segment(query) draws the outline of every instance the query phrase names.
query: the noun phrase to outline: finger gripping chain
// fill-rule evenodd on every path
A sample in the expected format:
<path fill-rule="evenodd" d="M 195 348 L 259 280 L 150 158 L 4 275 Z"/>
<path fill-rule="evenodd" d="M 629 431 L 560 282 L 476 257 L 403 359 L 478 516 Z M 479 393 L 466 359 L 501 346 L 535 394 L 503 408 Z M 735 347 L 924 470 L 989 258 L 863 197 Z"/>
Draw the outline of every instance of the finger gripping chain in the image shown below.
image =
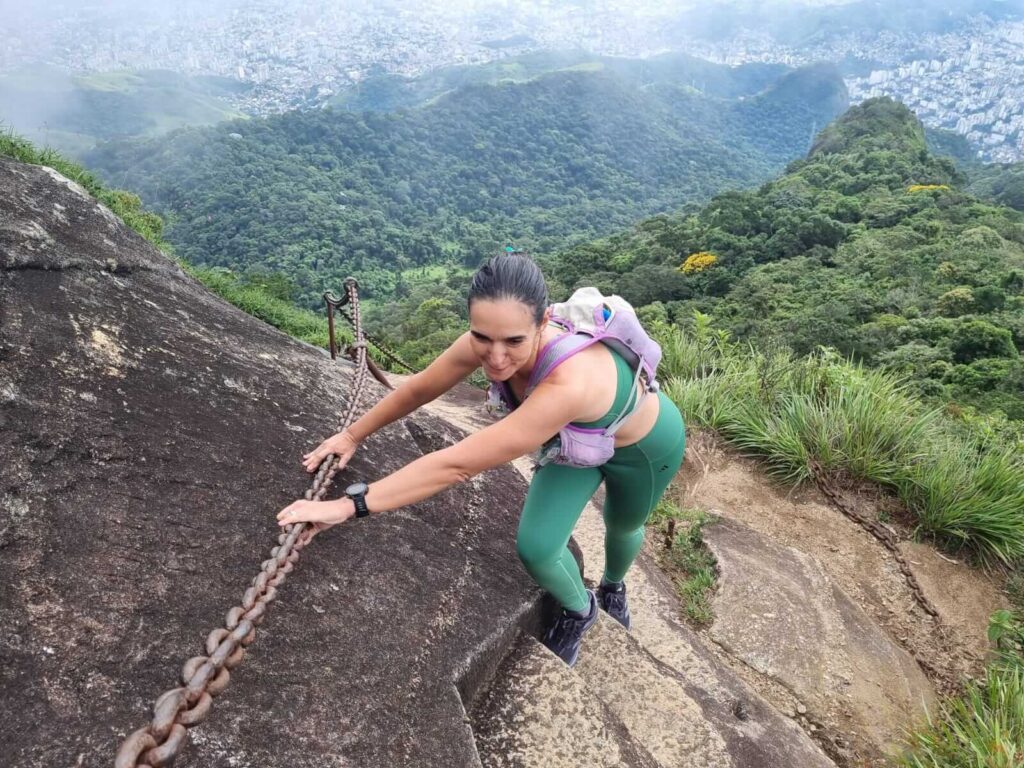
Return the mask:
<path fill-rule="evenodd" d="M 257 626 L 262 620 L 268 605 L 276 598 L 278 588 L 293 569 L 305 545 L 309 542 L 314 531 L 303 522 L 288 526 L 277 538 L 277 543 L 244 593 L 240 604 L 226 611 L 224 626 L 210 631 L 205 642 L 205 655 L 192 657 L 182 668 L 182 686 L 165 691 L 155 702 L 151 722 L 128 736 L 121 744 L 114 761 L 114 768 L 160 768 L 173 762 L 188 741 L 188 728 L 201 722 L 207 717 L 212 705 L 212 699 L 226 688 L 230 680 L 230 671 L 241 663 L 247 647 L 255 640 Z M 357 281 L 352 277 L 345 280 L 345 297 L 340 301 L 330 297 L 338 306 L 349 305 L 342 312 L 354 328 L 356 366 L 351 385 L 351 395 L 345 407 L 339 431 L 347 429 L 353 421 L 363 396 L 368 371 L 367 340 L 362 328 Z M 305 494 L 306 499 L 322 499 L 326 494 L 338 470 L 338 455 L 330 454 L 324 459 Z"/>

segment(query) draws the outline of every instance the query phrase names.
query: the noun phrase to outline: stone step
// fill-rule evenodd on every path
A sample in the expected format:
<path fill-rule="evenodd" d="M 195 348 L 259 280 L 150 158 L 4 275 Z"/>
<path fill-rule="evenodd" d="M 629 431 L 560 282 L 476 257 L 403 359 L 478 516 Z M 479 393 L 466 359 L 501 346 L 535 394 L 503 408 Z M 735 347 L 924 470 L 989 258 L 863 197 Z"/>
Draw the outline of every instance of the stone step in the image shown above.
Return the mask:
<path fill-rule="evenodd" d="M 546 765 L 562 768 L 589 768 L 593 766 L 624 766 L 631 768 L 749 768 L 830 767 L 834 765 L 799 729 L 748 690 L 740 709 L 729 685 L 719 686 L 717 703 L 708 700 L 708 692 L 648 652 L 633 635 L 604 614 L 585 637 L 576 666 L 570 669 L 532 637 L 523 637 L 496 675 L 495 683 L 473 712 L 472 725 L 483 768 Z"/>
<path fill-rule="evenodd" d="M 495 683 L 473 710 L 472 727 L 481 763 L 486 768 L 522 768 L 530 766 L 550 766 L 554 768 L 654 768 L 659 764 L 631 735 L 616 716 L 575 670 L 570 668 L 532 637 L 522 636 L 497 673 Z"/>
<path fill-rule="evenodd" d="M 575 669 L 589 690 L 593 692 L 636 740 L 647 749 L 658 765 L 700 768 L 727 768 L 731 765 L 725 742 L 712 723 L 706 719 L 702 707 L 687 691 L 682 676 L 646 652 L 635 638 L 620 625 L 602 612 L 599 621 L 587 636 Z"/>
<path fill-rule="evenodd" d="M 588 768 L 592 766 L 627 766 L 639 768 L 725 768 L 732 765 L 723 739 L 705 719 L 701 706 L 688 695 L 681 677 L 644 651 L 624 629 L 602 612 L 596 625 L 587 634 L 576 665 L 570 669 L 532 637 L 524 637 L 503 672 L 502 685 L 491 690 L 485 708 L 499 728 L 474 730 L 484 768 L 518 765 L 553 765 L 562 768 Z"/>

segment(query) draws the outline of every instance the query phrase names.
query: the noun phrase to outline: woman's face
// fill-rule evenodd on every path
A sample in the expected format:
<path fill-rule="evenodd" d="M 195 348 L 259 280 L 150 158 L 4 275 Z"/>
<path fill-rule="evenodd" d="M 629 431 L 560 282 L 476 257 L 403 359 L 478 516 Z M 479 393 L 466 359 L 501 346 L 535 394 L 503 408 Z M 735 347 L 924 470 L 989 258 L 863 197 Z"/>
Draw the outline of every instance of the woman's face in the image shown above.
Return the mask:
<path fill-rule="evenodd" d="M 542 331 L 547 322 L 547 311 L 540 325 L 535 324 L 532 311 L 526 304 L 513 299 L 486 300 L 477 298 L 470 306 L 469 312 L 472 347 L 480 361 L 486 376 L 494 381 L 503 381 L 508 379 L 527 363 L 538 349 Z"/>

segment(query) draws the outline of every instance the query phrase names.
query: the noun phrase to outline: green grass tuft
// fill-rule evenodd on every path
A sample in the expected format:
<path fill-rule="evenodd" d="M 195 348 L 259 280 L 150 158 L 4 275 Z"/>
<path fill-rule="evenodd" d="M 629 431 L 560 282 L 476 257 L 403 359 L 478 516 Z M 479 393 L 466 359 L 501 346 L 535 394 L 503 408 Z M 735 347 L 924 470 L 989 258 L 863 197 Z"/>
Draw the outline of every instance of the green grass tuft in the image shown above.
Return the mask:
<path fill-rule="evenodd" d="M 139 196 L 122 190 L 108 190 L 93 175 L 78 164 L 68 160 L 55 150 L 47 148 L 39 149 L 27 140 L 17 136 L 11 131 L 0 133 L 0 156 L 5 156 L 24 163 L 44 166 L 52 168 L 71 180 L 77 183 L 124 221 L 127 225 L 153 244 L 166 252 L 171 253 L 170 245 L 163 239 L 163 221 L 158 215 L 144 210 Z"/>
<path fill-rule="evenodd" d="M 709 625 L 714 619 L 710 604 L 710 596 L 714 589 L 717 575 L 714 559 L 703 543 L 701 535 L 702 527 L 713 520 L 709 514 L 697 509 L 681 509 L 671 502 L 663 498 L 652 513 L 648 522 L 652 535 L 664 538 L 669 521 L 675 521 L 675 532 L 670 549 L 659 544 L 658 557 L 661 565 L 670 576 L 683 602 L 683 609 L 690 621 L 699 626 Z"/>
<path fill-rule="evenodd" d="M 966 549 L 985 560 L 1013 564 L 1024 559 L 1024 471 L 1020 440 L 963 421 L 957 422 L 937 409 L 925 407 L 897 376 L 851 363 L 826 349 L 799 359 L 782 350 L 759 350 L 732 343 L 723 334 L 711 330 L 704 316 L 699 316 L 691 333 L 661 324 L 654 331 L 663 345 L 668 376 L 665 390 L 690 421 L 715 430 L 748 455 L 760 457 L 771 474 L 790 483 L 810 481 L 815 463 L 827 470 L 838 470 L 879 484 L 896 492 L 917 518 L 921 532 L 934 536 L 954 550 Z"/>
<path fill-rule="evenodd" d="M 927 727 L 909 737 L 909 748 L 898 763 L 903 768 L 1017 768 L 1024 764 L 1024 643 L 1024 615 L 1002 610 L 995 613 L 990 622 L 989 637 L 996 647 L 996 660 L 987 669 L 983 680 L 969 682 L 963 696 L 944 700 L 935 716 L 929 716 Z"/>
<path fill-rule="evenodd" d="M 1019 768 L 1024 762 L 1024 666 L 1011 668 L 989 668 L 984 679 L 977 683 L 970 683 L 964 697 L 944 702 L 938 714 L 923 731 L 913 736 L 910 753 L 902 758 L 898 764 L 906 768 Z"/>
<path fill-rule="evenodd" d="M 325 315 L 297 307 L 291 302 L 273 295 L 260 286 L 248 284 L 241 278 L 226 269 L 199 267 L 183 264 L 183 268 L 212 292 L 249 314 L 296 338 L 319 347 L 328 348 L 329 344 L 328 322 Z M 339 316 L 336 331 L 339 344 L 350 343 L 352 336 L 343 325 L 344 321 Z"/>

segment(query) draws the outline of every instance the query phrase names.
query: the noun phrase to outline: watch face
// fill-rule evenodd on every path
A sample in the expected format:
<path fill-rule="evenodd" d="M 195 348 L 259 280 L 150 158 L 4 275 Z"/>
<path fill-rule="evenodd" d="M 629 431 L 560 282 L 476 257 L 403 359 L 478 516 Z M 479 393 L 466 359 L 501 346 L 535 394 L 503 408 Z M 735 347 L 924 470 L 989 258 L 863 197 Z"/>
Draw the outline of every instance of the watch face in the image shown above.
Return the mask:
<path fill-rule="evenodd" d="M 357 482 L 347 487 L 345 491 L 346 495 L 351 496 L 362 494 L 365 494 L 368 489 L 368 485 L 364 482 Z"/>

